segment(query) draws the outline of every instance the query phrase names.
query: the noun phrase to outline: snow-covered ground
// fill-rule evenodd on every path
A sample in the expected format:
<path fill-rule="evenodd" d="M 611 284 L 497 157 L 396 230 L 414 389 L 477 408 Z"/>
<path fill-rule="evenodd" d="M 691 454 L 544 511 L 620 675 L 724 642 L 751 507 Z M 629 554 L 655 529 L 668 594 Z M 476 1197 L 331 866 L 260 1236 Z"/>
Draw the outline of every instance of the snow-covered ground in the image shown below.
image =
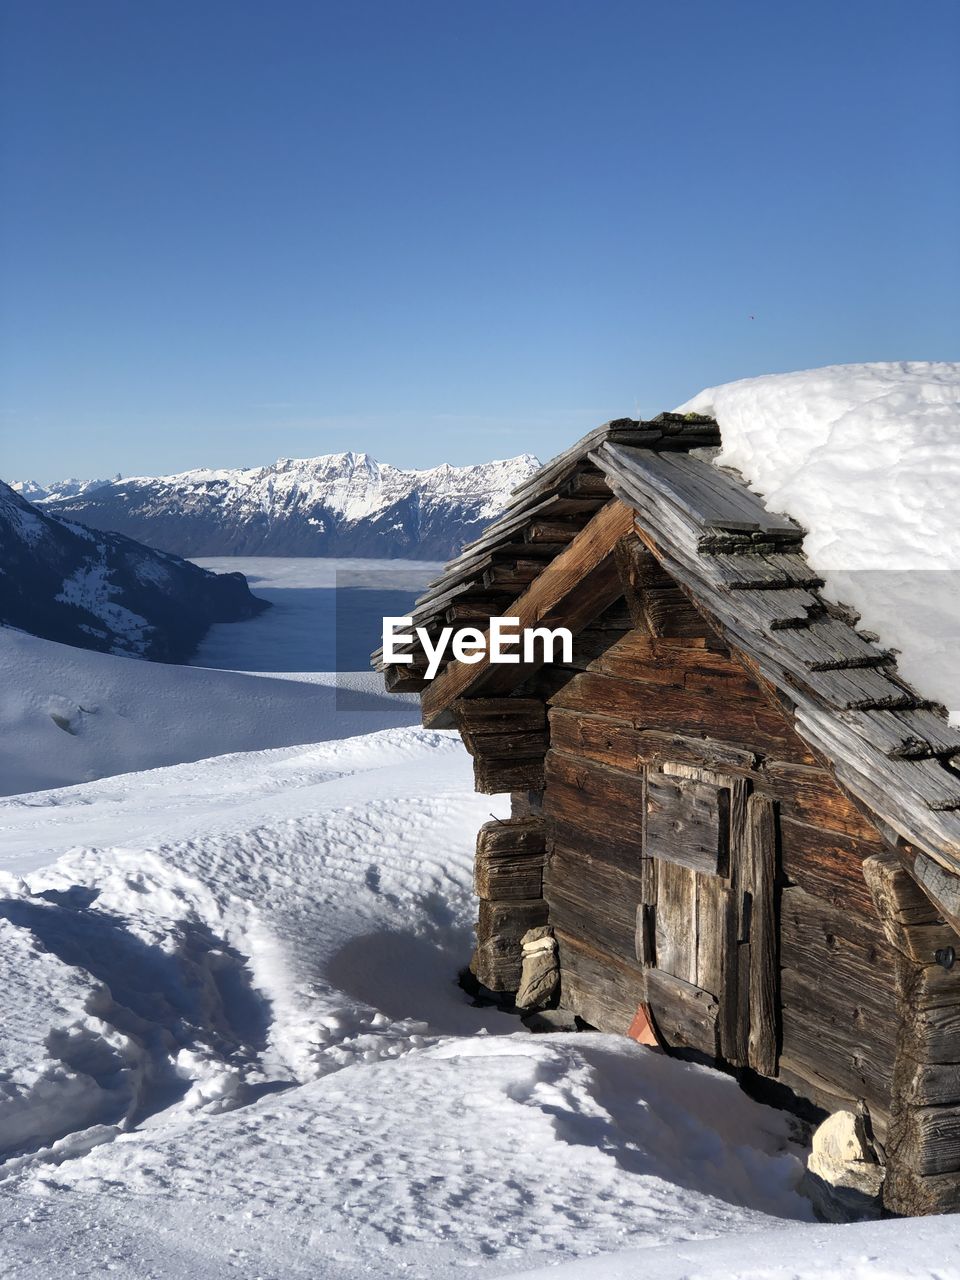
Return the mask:
<path fill-rule="evenodd" d="M 228 753 L 320 741 L 419 721 L 416 698 L 387 696 L 373 672 L 269 675 L 158 664 L 81 650 L 0 627 L 0 794 L 51 788 L 135 770 L 141 770 Z"/>
<path fill-rule="evenodd" d="M 810 1215 L 793 1188 L 801 1166 L 786 1117 L 752 1103 L 723 1075 L 674 1063 L 621 1039 L 596 1035 L 531 1037 L 509 1016 L 470 1006 L 454 979 L 470 952 L 472 833 L 504 800 L 474 795 L 468 759 L 453 734 L 402 727 L 311 746 L 224 757 L 0 801 L 0 979 L 6 996 L 0 1091 L 3 1264 L 21 1276 L 121 1274 L 131 1276 L 436 1276 L 466 1270 L 500 1274 L 595 1252 L 761 1230 Z"/>
<path fill-rule="evenodd" d="M 474 795 L 468 758 L 454 735 L 407 726 L 320 744 L 221 757 L 0 801 L 0 976 L 5 996 L 0 1062 L 0 1275 L 162 1277 L 429 1277 L 526 1273 L 540 1266 L 571 1280 L 657 1275 L 786 1279 L 960 1276 L 960 1229 L 950 1220 L 850 1228 L 814 1227 L 808 1205 L 794 1190 L 803 1159 L 786 1116 L 753 1103 L 722 1074 L 674 1062 L 624 1039 L 596 1034 L 531 1036 L 507 1015 L 471 1006 L 453 980 L 470 952 L 472 834 L 489 813 L 505 813 L 505 800 Z"/>
<path fill-rule="evenodd" d="M 808 532 L 803 546 L 812 565 L 825 575 L 828 595 L 854 607 L 861 614 L 863 627 L 877 633 L 887 646 L 900 650 L 899 669 L 922 693 L 947 705 L 955 724 L 960 721 L 960 363 L 902 362 L 846 365 L 748 379 L 705 390 L 679 408 L 716 416 L 724 444 L 717 463 L 739 469 L 772 510 L 790 513 Z"/>
<path fill-rule="evenodd" d="M 44 640 L 0 627 L 0 795 L 52 787 L 228 753 L 314 742 L 419 722 L 417 698 L 384 694 L 380 678 L 366 668 L 370 653 L 381 643 L 382 614 L 406 609 L 437 568 L 427 563 L 253 558 L 204 562 L 223 572 L 242 570 L 273 607 L 253 620 L 212 626 L 191 668 L 114 657 Z"/>

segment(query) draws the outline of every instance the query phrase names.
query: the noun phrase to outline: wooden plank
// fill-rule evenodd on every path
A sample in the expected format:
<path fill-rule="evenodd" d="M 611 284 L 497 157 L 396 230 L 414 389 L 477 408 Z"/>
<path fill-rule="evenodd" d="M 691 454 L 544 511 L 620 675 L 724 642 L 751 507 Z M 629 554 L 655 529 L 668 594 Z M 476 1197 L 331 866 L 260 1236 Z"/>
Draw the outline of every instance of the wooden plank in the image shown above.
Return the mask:
<path fill-rule="evenodd" d="M 613 957 L 583 943 L 558 928 L 555 932 L 558 944 L 561 973 L 561 1007 L 573 1012 L 591 1026 L 605 1032 L 626 1034 L 634 1018 L 638 1006 L 646 1000 L 645 976 L 638 966 L 617 962 Z"/>
<path fill-rule="evenodd" d="M 790 654 L 812 672 L 848 668 L 884 666 L 892 661 L 890 654 L 864 639 L 846 623 L 830 617 L 822 617 L 815 620 L 807 626 L 777 637 L 777 642 L 782 651 Z"/>
<path fill-rule="evenodd" d="M 478 754 L 474 756 L 474 787 L 480 794 L 497 794 L 525 790 L 542 790 L 544 783 L 544 762 L 542 756 L 522 757 L 515 759 L 507 757 L 489 757 Z"/>
<path fill-rule="evenodd" d="M 898 1131 L 890 1154 L 895 1165 L 904 1166 L 919 1177 L 960 1173 L 960 1107 L 909 1108 Z"/>
<path fill-rule="evenodd" d="M 877 829 L 839 788 L 831 776 L 824 768 L 798 765 L 791 762 L 771 760 L 763 766 L 764 785 L 780 802 L 783 816 L 814 827 L 847 836 L 875 847 L 883 847 L 884 843 Z"/>
<path fill-rule="evenodd" d="M 490 760 L 506 758 L 516 759 L 536 757 L 542 761 L 548 746 L 548 736 L 545 730 L 524 732 L 487 733 L 476 736 L 461 730 L 461 735 L 468 752 L 475 756 Z"/>
<path fill-rule="evenodd" d="M 912 872 L 914 878 L 953 928 L 960 933 L 960 878 L 947 870 L 920 852 L 913 863 Z"/>
<path fill-rule="evenodd" d="M 736 592 L 732 602 L 735 607 L 740 623 L 758 631 L 767 633 L 807 627 L 811 620 L 822 613 L 823 606 L 816 595 L 805 589 L 785 587 L 778 590 L 759 590 L 743 589 Z M 780 646 L 781 639 L 779 635 L 775 638 Z"/>
<path fill-rule="evenodd" d="M 852 1008 L 839 1008 L 823 1001 L 817 979 L 805 979 L 789 968 L 781 973 L 783 1045 L 781 1059 L 789 1062 L 794 1070 L 838 1093 L 854 1098 L 865 1098 L 873 1110 L 889 1112 L 895 1051 L 894 1039 L 888 1024 L 856 1023 L 851 1021 Z"/>
<path fill-rule="evenodd" d="M 724 915 L 729 905 L 729 892 L 724 882 L 716 875 L 697 874 L 695 878 L 696 886 L 696 986 L 717 996 L 723 991 Z"/>
<path fill-rule="evenodd" d="M 902 1052 L 914 1061 L 932 1064 L 951 1064 L 960 1069 L 960 1033 L 960 1006 L 945 1006 L 912 1011 L 912 1016 L 905 1016 L 902 1026 L 899 1044 Z"/>
<path fill-rule="evenodd" d="M 741 748 L 748 746 L 773 757 L 789 758 L 800 750 L 807 759 L 807 754 L 782 715 L 771 707 L 750 681 L 724 680 L 723 685 L 727 697 L 721 697 L 714 681 L 699 687 L 695 676 L 679 685 L 643 683 L 588 671 L 576 674 L 548 697 L 548 705 L 574 711 L 587 712 L 627 721 L 637 729 L 669 730 L 689 736 L 704 736 Z"/>
<path fill-rule="evenodd" d="M 486 624 L 491 616 L 500 616 L 503 611 L 504 599 L 503 593 L 485 595 L 466 594 L 458 598 L 446 609 L 445 618 L 447 623 L 464 625 L 482 622 Z"/>
<path fill-rule="evenodd" d="M 778 1050 L 778 947 L 775 896 L 777 833 L 775 805 L 768 797 L 756 792 L 749 796 L 747 803 L 744 882 L 751 896 L 750 929 L 749 1026 L 748 1054 L 749 1065 L 761 1075 L 775 1076 Z"/>
<path fill-rule="evenodd" d="M 838 719 L 852 728 L 857 734 L 889 757 L 897 759 L 919 759 L 946 755 L 952 750 L 960 750 L 960 732 L 933 710 L 922 709 L 849 711 L 838 714 Z"/>
<path fill-rule="evenodd" d="M 645 632 L 649 629 L 643 605 L 644 586 L 644 560 L 656 561 L 632 531 L 629 535 L 618 540 L 614 547 L 614 558 L 625 602 L 629 611 L 633 626 Z"/>
<path fill-rule="evenodd" d="M 508 559 L 504 561 L 497 560 L 484 571 L 481 579 L 484 589 L 502 587 L 520 590 L 524 589 L 538 577 L 545 568 L 541 561 L 531 560 Z"/>
<path fill-rule="evenodd" d="M 644 801 L 643 776 L 606 768 L 551 749 L 545 760 L 544 814 L 549 835 L 558 843 L 587 852 L 627 871 L 638 872 L 643 853 Z"/>
<path fill-rule="evenodd" d="M 960 1105 L 960 1066 L 956 1063 L 938 1063 L 918 1062 L 904 1053 L 898 1054 L 894 1074 L 894 1093 L 901 1107 L 918 1106 Z"/>
<path fill-rule="evenodd" d="M 632 481 L 648 493 L 667 500 L 694 518 L 698 524 L 708 528 L 756 531 L 800 540 L 803 531 L 788 518 L 767 511 L 758 497 L 723 475 L 718 469 L 687 454 L 666 454 L 607 443 L 603 453 L 617 462 L 621 470 L 629 474 Z"/>
<path fill-rule="evenodd" d="M 675 975 L 656 968 L 645 972 L 647 1003 L 655 1020 L 658 1036 L 668 1047 L 694 1049 L 715 1060 L 718 1055 L 718 1017 L 719 1007 L 716 996 Z"/>
<path fill-rule="evenodd" d="M 711 576 L 730 590 L 748 590 L 781 589 L 785 587 L 815 589 L 823 586 L 823 579 L 815 573 L 803 555 L 789 552 L 772 553 L 765 555 L 752 552 L 739 554 L 712 554 L 709 561 Z"/>
<path fill-rule="evenodd" d="M 501 734 L 545 729 L 546 721 L 546 707 L 540 699 L 519 697 L 477 697 L 459 700 L 451 706 L 462 732 L 472 735 Z"/>
<path fill-rule="evenodd" d="M 813 896 L 845 910 L 873 920 L 876 916 L 876 909 L 863 875 L 862 867 L 864 858 L 885 848 L 878 835 L 871 843 L 786 818 L 781 813 L 779 823 L 782 870 L 788 881 L 800 887 Z"/>
<path fill-rule="evenodd" d="M 574 496 L 599 496 L 609 498 L 611 494 L 611 490 L 604 476 L 592 465 L 587 466 L 573 475 L 567 486 L 569 493 Z"/>
<path fill-rule="evenodd" d="M 778 1068 L 778 1081 L 800 1098 L 805 1099 L 823 1111 L 824 1116 L 838 1110 L 849 1110 L 855 1112 L 863 1098 L 851 1090 L 846 1091 L 834 1082 L 824 1081 L 806 1064 L 793 1062 L 785 1053 L 781 1053 Z M 881 1110 L 875 1099 L 870 1108 L 871 1124 L 877 1136 L 882 1143 L 887 1130 L 888 1118 L 886 1110 Z"/>
<path fill-rule="evenodd" d="M 614 554 L 623 593 L 633 624 L 642 634 L 664 638 L 702 637 L 711 634 L 708 626 L 681 589 L 668 575 L 648 548 L 633 533 L 616 544 Z"/>
<path fill-rule="evenodd" d="M 537 816 L 526 816 L 507 819 L 494 819 L 484 824 L 477 834 L 477 853 L 483 857 L 492 858 L 522 854 L 545 854 L 545 841 L 543 823 Z"/>
<path fill-rule="evenodd" d="M 655 949 L 657 968 L 689 983 L 695 984 L 697 979 L 696 896 L 696 878 L 694 873 L 685 867 L 658 859 L 657 878 L 657 897 L 655 915 Z"/>
<path fill-rule="evenodd" d="M 960 1211 L 960 1180 L 955 1173 L 922 1177 L 898 1161 L 892 1168 L 888 1167 L 883 1193 L 884 1207 L 892 1213 L 903 1216 L 913 1216 L 956 1213 Z"/>
<path fill-rule="evenodd" d="M 384 684 L 386 692 L 393 693 L 421 692 L 426 686 L 426 666 L 402 665 L 391 665 L 383 668 Z"/>
<path fill-rule="evenodd" d="M 475 865 L 475 891 L 479 897 L 489 900 L 515 900 L 534 899 L 542 896 L 545 849 L 543 823 L 535 818 L 488 822 L 478 832 Z"/>
<path fill-rule="evenodd" d="M 520 818 L 535 817 L 542 820 L 542 791 L 519 790 L 511 793 L 511 818 Z"/>
<path fill-rule="evenodd" d="M 878 921 L 813 897 L 800 888 L 784 888 L 780 896 L 780 962 L 783 968 L 795 970 L 806 982 L 821 983 L 824 1003 L 846 1010 L 853 1023 L 888 1022 L 896 1001 L 895 955 L 888 946 Z"/>
<path fill-rule="evenodd" d="M 615 572 L 599 580 L 591 600 L 585 579 L 608 559 L 618 538 L 632 529 L 632 513 L 616 500 L 603 507 L 559 556 L 551 562 L 513 605 L 509 616 L 519 618 L 519 629 L 539 625 L 547 616 L 558 617 L 561 607 L 566 605 L 570 615 L 579 618 L 577 630 L 598 615 L 620 592 Z M 421 702 L 423 722 L 428 727 L 457 699 L 479 689 L 491 676 L 491 664 L 488 652 L 480 663 L 451 662 L 424 693 Z M 508 692 L 510 681 L 504 672 L 514 672 L 522 680 L 521 670 L 529 675 L 529 670 L 521 663 L 515 667 L 500 665 L 493 670 L 499 676 L 497 692 Z M 585 599 L 589 604 L 591 614 L 584 615 Z"/>
<path fill-rule="evenodd" d="M 749 1011 L 749 914 L 744 912 L 743 853 L 746 837 L 747 805 L 752 783 L 746 779 L 734 779 L 730 785 L 730 838 L 729 883 L 725 888 L 722 914 L 723 930 L 723 990 L 721 994 L 720 1039 L 721 1056 L 732 1066 L 739 1067 L 748 1065 Z"/>
<path fill-rule="evenodd" d="M 544 520 L 534 521 L 524 530 L 524 539 L 531 543 L 552 544 L 559 550 L 560 546 L 572 541 L 582 526 L 578 521 L 574 520 Z M 604 481 L 603 488 L 608 491 Z"/>
<path fill-rule="evenodd" d="M 641 757 L 640 734 L 629 723 L 577 712 L 570 712 L 560 709 L 551 709 L 549 716 L 551 747 L 594 763 L 605 765 L 629 772 L 637 772 L 642 762 Z"/>
<path fill-rule="evenodd" d="M 593 662 L 592 671 L 639 682 L 680 689 L 691 680 L 697 680 L 700 688 L 708 685 L 723 694 L 728 687 L 738 690 L 749 685 L 741 666 L 730 658 L 729 654 L 719 647 L 711 649 L 700 643 L 665 643 L 663 638 L 645 634 L 634 629 L 625 635 Z"/>
<path fill-rule="evenodd" d="M 489 859 L 478 858 L 475 867 L 475 891 L 478 897 L 490 900 L 521 900 L 540 897 L 543 893 L 543 874 L 544 860 L 543 855 L 518 854 Z"/>
<path fill-rule="evenodd" d="M 640 876 L 627 873 L 601 859 L 594 858 L 581 850 L 557 846 L 551 850 L 544 869 L 543 892 L 549 907 L 551 923 L 593 946 L 606 950 L 629 963 L 636 961 L 635 943 L 636 909 L 641 900 L 643 889 Z"/>
<path fill-rule="evenodd" d="M 692 737 L 660 730 L 637 730 L 627 721 L 554 707 L 549 712 L 551 745 L 558 750 L 627 771 L 634 771 L 646 764 L 662 767 L 665 762 L 672 761 L 721 772 L 750 772 L 758 762 L 757 753 L 706 737 Z"/>
<path fill-rule="evenodd" d="M 478 980 L 492 991 L 517 991 L 521 973 L 521 949 L 520 940 L 527 930 L 547 923 L 547 904 L 539 898 L 530 900 L 496 901 L 479 900 L 479 916 L 476 928 L 478 945 L 474 955 L 471 967 Z"/>
<path fill-rule="evenodd" d="M 729 792 L 708 783 L 672 777 L 651 768 L 647 773 L 646 814 L 647 834 L 646 855 L 687 867 L 691 871 L 715 874 L 725 874 L 728 854 L 728 838 Z"/>
<path fill-rule="evenodd" d="M 476 790 L 489 794 L 520 790 L 537 790 L 543 786 L 543 758 L 547 745 L 544 704 L 535 698 L 478 698 L 458 700 L 451 709 L 466 746 L 474 757 L 474 774 Z"/>
<path fill-rule="evenodd" d="M 923 706 L 923 700 L 914 692 L 895 680 L 886 669 L 867 667 L 852 667 L 843 669 L 815 668 L 809 669 L 808 688 L 833 711 L 849 711 L 879 709 L 915 709 Z"/>
<path fill-rule="evenodd" d="M 874 901 L 881 924 L 890 946 L 909 959 L 926 965 L 931 963 L 937 950 L 952 946 L 960 953 L 960 941 L 955 930 L 941 921 L 936 909 L 903 866 L 896 854 L 891 852 L 869 856 L 863 863 L 863 874 Z"/>
<path fill-rule="evenodd" d="M 479 904 L 478 936 L 483 940 L 494 935 L 516 938 L 518 945 L 523 933 L 531 928 L 547 923 L 547 905 L 542 899 L 531 899 L 524 901 L 493 902 L 481 900 Z"/>
<path fill-rule="evenodd" d="M 909 1012 L 946 1007 L 951 1008 L 960 1008 L 960 963 L 946 969 L 930 956 L 926 963 L 897 953 L 894 962 L 897 975 L 897 984 L 900 997 Z M 958 1086 L 960 1086 L 960 1072 L 958 1072 Z M 955 1100 L 960 1102 L 959 1092 Z"/>

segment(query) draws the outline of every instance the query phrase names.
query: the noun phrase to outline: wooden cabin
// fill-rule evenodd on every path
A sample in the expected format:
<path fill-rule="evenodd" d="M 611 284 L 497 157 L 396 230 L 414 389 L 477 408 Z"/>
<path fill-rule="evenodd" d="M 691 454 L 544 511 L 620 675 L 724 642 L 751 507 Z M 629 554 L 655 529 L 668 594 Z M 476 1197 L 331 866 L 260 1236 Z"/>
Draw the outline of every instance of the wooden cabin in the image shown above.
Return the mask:
<path fill-rule="evenodd" d="M 826 1113 L 857 1110 L 869 1126 L 884 1173 L 883 1208 L 901 1214 L 960 1209 L 960 923 L 960 737 L 940 709 L 898 676 L 894 659 L 843 610 L 827 602 L 801 550 L 802 530 L 709 460 L 720 435 L 711 418 L 665 414 L 649 422 L 619 419 L 593 432 L 522 485 L 503 514 L 444 571 L 417 605 L 414 622 L 432 633 L 450 624 L 485 627 L 494 615 L 570 628 L 575 637 L 573 660 L 561 666 L 449 662 L 428 683 L 422 653 L 384 670 L 388 688 L 420 692 L 424 725 L 457 728 L 472 756 L 478 791 L 512 794 L 512 817 L 487 823 L 477 835 L 476 885 L 480 908 L 472 973 L 490 992 L 516 992 L 521 979 L 522 940 L 532 928 L 555 939 L 560 980 L 552 1000 L 594 1029 L 655 1038 L 669 1052 L 710 1060 L 775 1101 Z"/>

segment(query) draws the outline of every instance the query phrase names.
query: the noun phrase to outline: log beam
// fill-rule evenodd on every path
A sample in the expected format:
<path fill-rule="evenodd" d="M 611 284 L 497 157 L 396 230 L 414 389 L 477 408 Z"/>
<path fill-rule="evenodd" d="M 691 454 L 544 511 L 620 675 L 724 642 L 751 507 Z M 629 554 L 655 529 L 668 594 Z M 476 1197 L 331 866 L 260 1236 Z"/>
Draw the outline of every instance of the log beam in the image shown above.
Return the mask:
<path fill-rule="evenodd" d="M 612 550 L 618 539 L 632 530 L 633 512 L 617 500 L 603 506 L 561 553 L 536 578 L 510 608 L 508 616 L 518 618 L 521 630 L 554 620 L 576 632 L 596 617 L 621 594 L 619 579 L 612 567 Z M 452 661 L 424 692 L 421 701 L 423 725 L 434 728 L 456 699 L 482 692 L 508 693 L 542 664 L 491 664 L 488 650 L 479 662 L 472 664 Z M 606 562 L 611 562 L 610 571 L 603 572 Z"/>

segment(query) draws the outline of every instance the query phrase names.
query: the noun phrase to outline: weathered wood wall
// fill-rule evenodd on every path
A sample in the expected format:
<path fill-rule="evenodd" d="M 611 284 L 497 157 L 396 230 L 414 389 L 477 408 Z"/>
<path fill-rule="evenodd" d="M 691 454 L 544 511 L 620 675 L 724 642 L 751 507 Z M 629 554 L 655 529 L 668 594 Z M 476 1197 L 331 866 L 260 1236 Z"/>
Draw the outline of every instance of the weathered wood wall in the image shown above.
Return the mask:
<path fill-rule="evenodd" d="M 887 1206 L 902 1213 L 960 1209 L 960 966 L 950 975 L 932 962 L 934 943 L 956 937 L 913 882 L 880 833 L 835 783 L 766 692 L 729 651 L 647 552 L 627 538 L 614 551 L 623 595 L 578 633 L 572 664 L 538 670 L 510 696 L 467 697 L 455 704 L 455 718 L 472 753 L 479 790 L 514 792 L 512 819 L 486 824 L 478 837 L 476 879 L 481 912 L 473 968 L 479 980 L 494 991 L 515 991 L 520 978 L 520 939 L 527 929 L 548 922 L 556 932 L 561 972 L 561 1004 L 594 1028 L 629 1034 L 640 1010 L 652 1017 L 663 1042 L 775 1080 L 826 1110 L 867 1106 L 874 1135 L 889 1156 Z"/>
<path fill-rule="evenodd" d="M 548 705 L 549 746 L 544 765 L 545 868 L 544 895 L 560 945 L 563 1004 L 600 1029 L 625 1032 L 650 992 L 637 909 L 649 896 L 644 886 L 645 849 L 653 853 L 645 823 L 664 799 L 646 788 L 648 779 L 680 766 L 710 774 L 766 806 L 767 839 L 775 843 L 775 877 L 763 916 L 749 921 L 749 929 L 767 931 L 761 946 L 776 956 L 776 991 L 759 973 L 750 974 L 748 947 L 737 983 L 727 973 L 725 1018 L 743 1026 L 716 1029 L 718 1053 L 734 1065 L 751 1065 L 828 1110 L 866 1100 L 881 1138 L 888 1124 L 895 1055 L 888 1023 L 896 986 L 895 964 L 862 873 L 863 858 L 886 850 L 882 838 L 839 789 L 760 688 L 669 585 L 648 565 L 649 579 L 625 617 L 612 611 L 577 643 L 572 670 L 544 672 L 539 689 Z M 702 996 L 711 981 L 672 958 L 668 963 L 691 987 L 669 990 L 657 979 L 658 1021 L 671 1044 L 707 1051 L 714 1035 Z M 687 859 L 697 882 L 667 871 L 677 882 L 660 893 L 681 895 L 674 908 L 693 922 L 710 914 L 701 904 L 718 891 L 716 879 Z M 696 845 L 697 832 L 677 832 L 672 861 L 680 861 L 684 839 Z M 760 1044 L 762 1025 L 768 1026 L 777 1043 Z M 709 945 L 699 964 L 709 971 Z M 669 597 L 669 607 L 658 607 L 660 592 Z M 744 835 L 735 857 L 745 858 Z"/>

